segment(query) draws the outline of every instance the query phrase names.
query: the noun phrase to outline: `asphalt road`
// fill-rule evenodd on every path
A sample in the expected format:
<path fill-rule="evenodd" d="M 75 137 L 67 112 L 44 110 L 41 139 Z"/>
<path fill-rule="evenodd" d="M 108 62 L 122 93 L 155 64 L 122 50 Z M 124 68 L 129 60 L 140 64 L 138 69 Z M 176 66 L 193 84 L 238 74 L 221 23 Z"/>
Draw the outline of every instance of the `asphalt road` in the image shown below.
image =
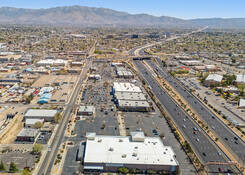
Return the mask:
<path fill-rule="evenodd" d="M 145 79 L 147 83 L 151 88 L 152 91 L 161 103 L 165 108 L 174 121 L 191 145 L 191 146 L 200 159 L 205 163 L 212 161 L 225 162 L 229 161 L 225 155 L 215 144 L 202 130 L 194 121 L 192 121 L 191 117 L 186 114 L 174 101 L 165 91 L 158 83 L 151 74 L 149 70 L 143 65 L 141 61 L 135 59 L 134 63 L 144 79 Z M 209 165 L 208 167 L 209 173 L 213 174 L 214 173 L 218 173 L 218 169 L 220 168 L 224 171 L 227 171 L 229 169 L 234 171 L 231 166 L 227 165 Z M 197 130 L 195 135 L 193 132 L 195 127 Z M 221 153 L 221 155 L 218 154 Z"/>
<path fill-rule="evenodd" d="M 229 150 L 243 161 L 245 160 L 245 143 L 229 128 L 211 111 L 197 98 L 189 92 L 186 88 L 182 86 L 179 81 L 172 76 L 162 67 L 160 68 L 150 60 L 148 61 L 147 61 L 160 75 L 161 76 L 171 84 L 176 90 L 189 104 L 197 113 L 207 124 L 211 130 L 215 133 L 224 144 Z M 157 57 L 158 64 L 162 64 L 160 59 L 158 58 Z"/>
<path fill-rule="evenodd" d="M 51 170 L 54 162 L 56 158 L 56 155 L 58 151 L 59 147 L 65 138 L 64 137 L 65 130 L 69 121 L 70 114 L 72 113 L 73 107 L 75 105 L 77 97 L 79 93 L 82 83 L 83 80 L 87 72 L 87 71 L 91 64 L 91 60 L 86 60 L 87 63 L 82 72 L 80 75 L 77 86 L 75 88 L 66 108 L 64 112 L 64 114 L 57 131 L 54 139 L 51 145 L 50 146 L 51 150 L 47 153 L 45 158 L 39 170 L 38 175 L 47 175 L 51 173 Z"/>
<path fill-rule="evenodd" d="M 130 56 L 144 56 L 146 54 L 144 50 L 151 47 L 155 45 L 165 43 L 163 42 L 174 40 L 179 38 L 188 36 L 189 35 L 203 31 L 209 27 L 205 27 L 188 33 L 183 34 L 180 36 L 174 36 L 167 39 L 165 39 L 152 43 L 147 44 L 143 46 L 139 46 L 135 48 L 134 48 L 129 51 L 128 52 Z"/>

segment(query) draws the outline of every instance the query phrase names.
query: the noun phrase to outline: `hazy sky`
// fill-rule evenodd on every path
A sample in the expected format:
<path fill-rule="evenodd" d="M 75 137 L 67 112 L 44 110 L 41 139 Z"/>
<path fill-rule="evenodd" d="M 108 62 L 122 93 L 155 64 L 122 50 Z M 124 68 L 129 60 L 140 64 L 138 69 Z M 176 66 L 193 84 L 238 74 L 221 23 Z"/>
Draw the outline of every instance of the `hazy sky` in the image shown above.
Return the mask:
<path fill-rule="evenodd" d="M 199 18 L 222 17 L 245 17 L 245 0 L 0 0 L 0 7 L 5 6 L 27 8 L 47 8 L 59 6 L 67 6 L 76 5 L 96 7 L 101 7 L 110 8 L 116 10 L 124 11 L 135 14 L 138 13 L 146 13 L 158 16 L 164 15 L 188 19 L 191 18 Z"/>

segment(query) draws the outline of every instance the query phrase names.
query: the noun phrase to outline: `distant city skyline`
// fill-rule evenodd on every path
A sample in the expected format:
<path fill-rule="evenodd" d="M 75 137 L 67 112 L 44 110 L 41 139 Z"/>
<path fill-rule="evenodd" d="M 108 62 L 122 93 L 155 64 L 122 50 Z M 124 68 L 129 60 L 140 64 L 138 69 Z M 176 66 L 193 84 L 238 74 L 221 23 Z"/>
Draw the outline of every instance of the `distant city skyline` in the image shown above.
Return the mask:
<path fill-rule="evenodd" d="M 0 0 L 0 7 L 4 7 L 6 6 L 10 7 L 23 8 L 32 8 L 36 9 L 43 8 L 50 8 L 60 6 L 69 6 L 76 5 L 94 7 L 98 7 L 109 8 L 114 10 L 127 12 L 133 14 L 145 13 L 156 16 L 169 16 L 176 17 L 184 19 L 203 18 L 215 18 L 213 17 L 222 18 L 245 18 L 245 9 L 244 11 L 245 4 L 245 0 L 61 0 L 41 0 L 37 1 L 31 0 Z"/>

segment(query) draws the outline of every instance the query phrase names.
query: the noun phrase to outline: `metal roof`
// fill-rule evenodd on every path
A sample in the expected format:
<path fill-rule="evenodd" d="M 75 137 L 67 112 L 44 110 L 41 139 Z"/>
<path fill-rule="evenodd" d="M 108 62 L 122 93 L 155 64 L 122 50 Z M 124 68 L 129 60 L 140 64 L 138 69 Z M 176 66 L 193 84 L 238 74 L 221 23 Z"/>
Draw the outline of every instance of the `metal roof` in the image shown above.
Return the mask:
<path fill-rule="evenodd" d="M 32 118 L 39 117 L 54 117 L 56 115 L 57 111 L 58 110 L 50 110 L 34 109 L 30 109 L 25 113 L 25 117 L 34 117 Z"/>

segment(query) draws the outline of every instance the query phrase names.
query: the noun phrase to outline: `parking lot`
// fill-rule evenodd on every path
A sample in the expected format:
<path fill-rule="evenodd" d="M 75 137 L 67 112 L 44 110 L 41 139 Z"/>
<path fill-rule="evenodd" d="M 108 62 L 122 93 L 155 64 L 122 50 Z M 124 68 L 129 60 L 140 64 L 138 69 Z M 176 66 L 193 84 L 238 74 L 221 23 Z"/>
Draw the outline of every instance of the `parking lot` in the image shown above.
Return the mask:
<path fill-rule="evenodd" d="M 41 132 L 39 136 L 36 141 L 36 143 L 45 144 L 47 144 L 52 134 L 53 133 L 47 132 Z"/>
<path fill-rule="evenodd" d="M 10 162 L 14 162 L 17 166 L 18 169 L 23 169 L 25 167 L 30 167 L 30 168 L 34 167 L 35 162 L 36 158 L 35 155 L 30 154 L 30 152 L 26 152 L 24 153 L 20 151 L 10 151 L 12 152 L 2 153 L 0 155 L 0 161 L 1 159 L 4 163 L 7 169 L 9 168 Z"/>
<path fill-rule="evenodd" d="M 101 80 L 88 80 L 87 84 L 83 92 L 80 100 L 81 104 L 86 105 L 92 105 L 96 108 L 96 113 L 94 117 L 88 117 L 77 120 L 74 131 L 75 137 L 68 138 L 69 140 L 74 142 L 76 144 L 74 146 L 69 148 L 63 169 L 63 173 L 75 174 L 77 170 L 78 171 L 82 169 L 81 163 L 75 161 L 80 142 L 85 139 L 86 132 L 95 132 L 99 135 L 120 135 L 119 131 L 119 127 L 117 117 L 118 112 L 116 107 L 113 102 L 111 93 L 113 82 L 132 82 L 132 79 L 128 79 L 116 78 L 115 69 L 108 64 L 102 63 L 94 63 L 93 66 L 97 68 L 96 74 L 101 75 Z M 167 123 L 156 106 L 153 102 L 148 96 L 148 101 L 153 104 L 154 111 L 150 112 L 120 112 L 124 120 L 125 124 L 126 134 L 129 135 L 131 131 L 143 131 L 146 136 L 164 136 L 163 142 L 165 145 L 172 146 L 177 156 L 177 160 L 179 161 L 182 174 L 189 175 L 195 174 L 194 167 L 190 164 L 189 160 L 176 139 L 170 129 Z M 143 87 L 140 80 L 136 77 L 133 82 L 139 87 Z M 142 88 L 143 93 L 147 94 L 145 90 Z"/>

